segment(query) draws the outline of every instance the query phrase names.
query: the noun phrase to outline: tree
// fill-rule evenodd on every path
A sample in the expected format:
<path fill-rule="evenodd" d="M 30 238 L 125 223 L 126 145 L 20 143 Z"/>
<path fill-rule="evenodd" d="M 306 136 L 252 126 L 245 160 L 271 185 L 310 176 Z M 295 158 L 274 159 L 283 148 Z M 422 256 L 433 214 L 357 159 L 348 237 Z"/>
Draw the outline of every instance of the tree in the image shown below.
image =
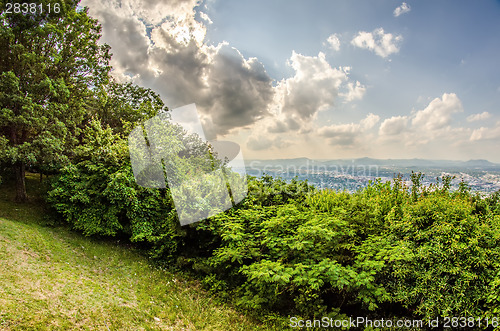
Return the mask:
<path fill-rule="evenodd" d="M 108 79 L 110 54 L 108 45 L 98 45 L 101 29 L 97 21 L 88 16 L 88 9 L 76 6 L 79 1 L 69 0 L 56 1 L 45 0 L 37 2 L 36 10 L 15 13 L 12 9 L 9 13 L 4 1 L 0 1 L 0 147 L 0 163 L 10 165 L 15 172 L 16 182 L 16 201 L 27 201 L 24 179 L 26 166 L 41 167 L 48 164 L 52 166 L 66 164 L 71 145 L 75 144 L 77 135 L 88 105 L 93 96 Z"/>
<path fill-rule="evenodd" d="M 86 122 L 90 123 L 92 119 L 99 119 L 103 127 L 109 126 L 114 133 L 118 133 L 123 136 L 128 135 L 133 127 L 130 126 L 135 125 L 155 116 L 160 113 L 168 110 L 159 95 L 150 89 L 138 86 L 131 83 L 118 83 L 112 78 L 109 83 L 102 86 L 99 92 L 95 96 L 94 101 L 90 107 L 87 116 Z"/>

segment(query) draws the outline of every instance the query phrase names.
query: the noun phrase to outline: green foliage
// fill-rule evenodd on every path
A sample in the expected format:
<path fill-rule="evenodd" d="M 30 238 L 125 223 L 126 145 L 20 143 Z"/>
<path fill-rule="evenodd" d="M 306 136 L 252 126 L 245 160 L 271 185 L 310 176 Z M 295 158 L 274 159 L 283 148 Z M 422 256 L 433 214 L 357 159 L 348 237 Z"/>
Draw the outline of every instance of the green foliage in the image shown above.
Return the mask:
<path fill-rule="evenodd" d="M 108 126 L 104 128 L 99 120 L 91 120 L 84 129 L 81 138 L 81 143 L 74 151 L 73 162 L 62 169 L 60 173 L 53 178 L 47 197 L 48 202 L 64 219 L 86 235 L 111 236 L 125 236 L 133 242 L 145 242 L 150 249 L 150 255 L 169 261 L 173 259 L 180 246 L 185 244 L 182 238 L 186 236 L 186 230 L 179 226 L 177 214 L 173 202 L 170 188 L 145 188 L 137 184 L 131 167 L 128 142 L 123 133 Z M 193 174 L 205 171 L 215 163 L 208 152 L 208 147 L 171 123 L 162 133 L 161 138 L 174 149 L 166 163 L 166 167 L 174 165 L 179 170 L 178 181 L 184 184 L 188 173 Z M 213 209 L 207 201 L 211 198 L 209 193 L 202 201 L 194 201 L 188 197 L 189 189 L 185 198 L 180 197 L 178 201 L 190 201 L 192 210 L 197 213 L 200 208 Z M 177 152 L 197 145 L 195 152 L 191 151 L 189 159 L 179 156 Z M 195 186 L 210 193 L 210 181 L 202 186 Z M 188 184 L 180 187 L 186 189 Z"/>
<path fill-rule="evenodd" d="M 96 88 L 107 82 L 109 69 L 108 62 L 110 58 L 108 45 L 98 45 L 101 29 L 96 20 L 89 18 L 87 10 L 77 8 L 77 2 L 68 0 L 60 2 L 61 12 L 47 11 L 24 14 L 20 13 L 7 13 L 2 1 L 0 16 L 0 142 L 1 147 L 0 162 L 15 167 L 17 175 L 17 200 L 25 200 L 24 173 L 26 166 L 35 167 L 40 170 L 53 171 L 68 163 L 68 157 L 72 148 L 77 142 L 75 138 L 86 111 L 86 105 Z M 53 2 L 44 0 L 39 3 L 44 6 Z"/>
<path fill-rule="evenodd" d="M 402 205 L 401 210 L 394 208 L 387 214 L 385 229 L 364 241 L 358 249 L 358 264 L 364 268 L 371 263 L 376 264 L 378 277 L 376 282 L 391 294 L 390 301 L 401 304 L 416 316 L 427 319 L 443 316 L 482 316 L 487 310 L 485 303 L 489 296 L 491 302 L 495 301 L 490 293 L 491 283 L 497 273 L 500 250 L 500 232 L 498 228 L 498 217 L 491 214 L 474 214 L 475 204 L 469 197 L 468 192 L 448 193 L 446 178 L 441 187 L 416 200 L 414 195 Z"/>
<path fill-rule="evenodd" d="M 299 210 L 294 204 L 288 204 L 278 207 L 263 207 L 259 210 L 240 210 L 231 217 L 224 218 L 220 235 L 223 241 L 221 247 L 214 252 L 213 266 L 222 268 L 232 264 L 245 277 L 245 281 L 237 291 L 240 304 L 250 308 L 272 308 L 312 316 L 327 311 L 324 302 L 326 297 L 337 296 L 342 297 L 341 291 L 353 283 L 357 275 L 352 269 L 340 263 L 349 240 L 352 235 L 346 223 L 327 214 Z"/>
<path fill-rule="evenodd" d="M 419 182 L 422 175 L 413 175 L 413 187 L 406 187 L 400 175 L 391 182 L 376 181 L 367 187 L 354 193 L 326 190 L 316 191 L 306 183 L 295 180 L 290 183 L 268 177 L 248 179 L 249 195 L 236 207 L 209 219 L 180 228 L 167 190 L 141 188 L 136 186 L 128 164 L 121 161 L 126 149 L 112 131 L 94 123 L 86 141 L 78 155 L 85 155 L 77 165 L 66 168 L 49 200 L 71 222 L 87 234 L 113 235 L 124 232 L 134 241 L 144 241 L 150 244 L 150 253 L 161 262 L 192 272 L 200 278 L 204 287 L 242 307 L 267 314 L 292 315 L 308 317 L 327 316 L 334 318 L 350 315 L 420 318 L 427 319 L 446 316 L 495 316 L 500 310 L 499 242 L 500 238 L 499 192 L 486 197 L 472 194 L 466 186 L 455 192 L 450 192 L 446 178 L 438 185 L 423 188 Z"/>
<path fill-rule="evenodd" d="M 449 192 L 449 178 L 444 178 L 439 185 L 424 187 L 419 184 L 422 174 L 413 176 L 413 187 L 406 187 L 399 175 L 392 183 L 377 181 L 356 193 L 338 192 L 329 190 L 300 192 L 300 198 L 283 201 L 276 187 L 290 185 L 293 189 L 298 183 L 288 184 L 268 177 L 250 180 L 250 196 L 237 208 L 188 228 L 197 250 L 181 251 L 183 266 L 203 275 L 207 287 L 214 291 L 223 291 L 227 297 L 237 297 L 236 303 L 247 308 L 309 317 L 344 314 L 364 315 L 431 319 L 440 316 L 492 316 L 500 310 L 500 285 L 498 269 L 500 238 L 497 193 L 485 198 L 473 194 L 464 186 L 461 191 Z"/>
<path fill-rule="evenodd" d="M 249 183 L 249 198 L 252 204 L 263 206 L 279 205 L 295 201 L 301 202 L 311 193 L 315 191 L 315 188 L 307 183 L 307 181 L 300 181 L 292 178 L 291 183 L 287 183 L 283 180 L 279 178 L 275 179 L 269 175 L 263 175 L 260 180 L 254 180 Z"/>
<path fill-rule="evenodd" d="M 151 118 L 166 109 L 159 95 L 155 93 L 150 89 L 143 88 L 139 86 L 128 83 L 121 84 L 112 79 L 109 83 L 101 86 L 99 91 L 89 105 L 87 116 L 89 119 L 94 118 L 100 120 L 104 127 L 108 126 L 112 128 L 114 133 L 118 133 L 124 136 L 128 134 L 135 124 L 139 123 L 145 119 Z"/>
<path fill-rule="evenodd" d="M 65 167 L 52 184 L 52 189 L 48 194 L 48 202 L 70 223 L 86 235 L 102 235 L 113 236 L 119 234 L 125 234 L 133 241 L 144 241 L 153 243 L 173 237 L 177 234 L 176 216 L 173 210 L 171 198 L 166 189 L 152 189 L 140 187 L 136 183 L 129 163 L 127 143 L 125 139 L 112 132 L 111 128 L 103 129 L 99 121 L 92 121 L 83 134 L 83 144 L 75 150 L 75 163 Z M 175 245 L 171 246 L 166 250 L 175 250 Z"/>

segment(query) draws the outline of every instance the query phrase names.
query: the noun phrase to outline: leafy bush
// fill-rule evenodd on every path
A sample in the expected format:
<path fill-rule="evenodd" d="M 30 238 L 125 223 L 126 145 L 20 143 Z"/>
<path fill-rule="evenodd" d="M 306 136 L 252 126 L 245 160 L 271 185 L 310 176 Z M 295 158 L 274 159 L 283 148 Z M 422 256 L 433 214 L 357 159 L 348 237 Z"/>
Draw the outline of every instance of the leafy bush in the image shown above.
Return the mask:
<path fill-rule="evenodd" d="M 148 243 L 149 253 L 163 263 L 187 270 L 198 276 L 206 288 L 242 307 L 271 314 L 294 315 L 306 317 L 327 316 L 334 318 L 351 315 L 418 318 L 429 319 L 441 316 L 494 316 L 500 312 L 500 206 L 500 192 L 485 197 L 472 194 L 464 183 L 456 193 L 449 190 L 450 179 L 445 177 L 440 185 L 420 186 L 421 174 L 412 174 L 412 187 L 406 187 L 401 177 L 384 183 L 379 180 L 354 193 L 325 190 L 318 191 L 303 181 L 294 180 L 289 183 L 271 177 L 249 178 L 247 198 L 229 211 L 181 228 L 168 189 L 149 189 L 137 186 L 127 156 L 127 146 L 120 136 L 94 122 L 88 129 L 82 145 L 76 152 L 76 162 L 65 168 L 53 185 L 48 200 L 73 226 L 88 235 L 127 235 L 131 241 Z M 186 144 L 182 134 L 170 137 Z"/>
<path fill-rule="evenodd" d="M 115 132 L 108 126 L 104 129 L 100 121 L 94 120 L 85 128 L 82 138 L 82 143 L 75 151 L 74 162 L 63 168 L 60 173 L 52 182 L 47 198 L 48 203 L 69 223 L 76 229 L 82 231 L 85 235 L 114 236 L 125 236 L 133 242 L 147 242 L 151 256 L 169 261 L 178 255 L 177 250 L 184 245 L 183 237 L 187 236 L 188 229 L 180 227 L 177 215 L 169 188 L 145 188 L 137 184 L 131 167 L 127 140 L 124 136 L 130 131 L 131 123 L 125 123 L 122 128 L 124 132 Z M 171 145 L 181 146 L 179 150 L 188 150 L 193 154 L 186 158 L 173 154 L 171 163 L 181 164 L 182 171 L 179 177 L 185 172 L 196 173 L 222 165 L 210 156 L 208 146 L 202 143 L 200 139 L 188 134 L 172 124 L 171 130 L 162 131 L 162 139 L 168 140 Z M 191 206 L 194 211 L 202 205 L 209 209 L 214 208 L 205 201 L 197 201 Z M 210 187 L 211 182 L 196 186 L 207 191 Z M 182 196 L 178 199 L 184 202 L 193 200 Z"/>
<path fill-rule="evenodd" d="M 443 316 L 482 316 L 487 309 L 485 305 L 489 295 L 490 302 L 494 301 L 490 292 L 491 283 L 498 272 L 498 263 L 500 251 L 499 217 L 492 214 L 474 214 L 475 205 L 469 195 L 451 194 L 436 190 L 413 201 L 409 198 L 401 207 L 401 211 L 394 208 L 387 214 L 385 227 L 381 233 L 370 237 L 357 249 L 358 265 L 362 268 L 371 263 L 378 266 L 378 276 L 377 283 L 390 293 L 390 301 L 400 303 L 415 316 L 427 319 Z"/>
<path fill-rule="evenodd" d="M 498 207 L 498 195 L 493 194 L 485 198 L 470 193 L 466 187 L 456 192 L 449 192 L 449 178 L 443 178 L 440 185 L 425 187 L 419 185 L 420 176 L 414 175 L 412 187 L 404 186 L 402 178 L 396 177 L 392 183 L 376 181 L 366 188 L 353 193 L 324 190 L 318 192 L 310 191 L 299 199 L 283 200 L 275 188 L 284 182 L 267 178 L 252 181 L 250 186 L 259 188 L 239 208 L 192 226 L 200 233 L 205 233 L 199 238 L 211 238 L 211 246 L 195 240 L 203 255 L 202 260 L 194 255 L 183 257 L 184 266 L 205 275 L 205 284 L 232 297 L 243 307 L 311 317 L 352 313 L 388 317 L 401 316 L 429 319 L 439 316 L 482 316 L 498 312 L 500 307 L 500 285 L 498 269 L 500 239 Z"/>
<path fill-rule="evenodd" d="M 131 241 L 145 241 L 155 245 L 155 254 L 162 255 L 164 251 L 171 252 L 176 250 L 176 243 L 174 239 L 180 231 L 172 201 L 167 189 L 154 189 L 141 187 L 136 184 L 128 158 L 128 152 L 126 140 L 113 133 L 110 128 L 103 129 L 99 122 L 94 121 L 86 130 L 83 139 L 83 143 L 75 152 L 75 163 L 65 167 L 52 183 L 52 188 L 48 193 L 48 202 L 57 211 L 75 228 L 82 231 L 86 235 L 99 235 L 104 236 L 127 235 Z"/>

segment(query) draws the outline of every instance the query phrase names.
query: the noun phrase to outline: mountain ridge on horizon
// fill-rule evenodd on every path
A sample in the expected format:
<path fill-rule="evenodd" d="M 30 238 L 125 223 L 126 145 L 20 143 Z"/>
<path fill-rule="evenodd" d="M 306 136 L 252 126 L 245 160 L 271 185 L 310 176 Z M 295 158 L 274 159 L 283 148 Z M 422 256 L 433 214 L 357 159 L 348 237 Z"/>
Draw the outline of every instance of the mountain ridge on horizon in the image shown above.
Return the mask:
<path fill-rule="evenodd" d="M 355 165 L 357 162 L 361 162 L 365 164 L 371 163 L 371 165 L 402 166 L 406 167 L 419 166 L 428 167 L 435 166 L 454 167 L 458 166 L 475 167 L 500 167 L 500 163 L 495 163 L 485 159 L 470 159 L 466 161 L 460 160 L 432 159 L 415 158 L 401 159 L 379 159 L 367 157 L 344 159 L 313 159 L 306 157 L 300 157 L 296 158 L 262 159 L 250 159 L 246 160 L 246 163 L 258 161 L 259 162 L 266 162 L 275 164 L 284 163 L 290 164 L 304 162 L 311 162 L 325 165 L 337 162 L 343 164 L 347 163 Z"/>

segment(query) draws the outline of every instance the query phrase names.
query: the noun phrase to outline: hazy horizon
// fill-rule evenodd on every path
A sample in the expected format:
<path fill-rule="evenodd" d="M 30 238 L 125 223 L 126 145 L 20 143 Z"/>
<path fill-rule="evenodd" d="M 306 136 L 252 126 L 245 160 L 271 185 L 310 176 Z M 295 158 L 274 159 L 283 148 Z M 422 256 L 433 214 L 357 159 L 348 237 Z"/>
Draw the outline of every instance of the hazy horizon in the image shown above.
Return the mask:
<path fill-rule="evenodd" d="M 445 161 L 458 162 L 481 161 L 486 161 L 491 163 L 500 164 L 500 163 L 493 162 L 487 159 L 444 159 L 422 158 L 388 158 L 366 157 L 360 156 L 362 157 L 348 158 L 335 158 L 323 159 L 317 158 L 301 157 L 279 158 L 246 158 L 247 161 L 258 160 L 282 160 L 307 159 L 317 161 L 323 161 L 346 160 L 355 160 L 364 159 L 385 160 L 411 160 L 434 161 Z"/>

